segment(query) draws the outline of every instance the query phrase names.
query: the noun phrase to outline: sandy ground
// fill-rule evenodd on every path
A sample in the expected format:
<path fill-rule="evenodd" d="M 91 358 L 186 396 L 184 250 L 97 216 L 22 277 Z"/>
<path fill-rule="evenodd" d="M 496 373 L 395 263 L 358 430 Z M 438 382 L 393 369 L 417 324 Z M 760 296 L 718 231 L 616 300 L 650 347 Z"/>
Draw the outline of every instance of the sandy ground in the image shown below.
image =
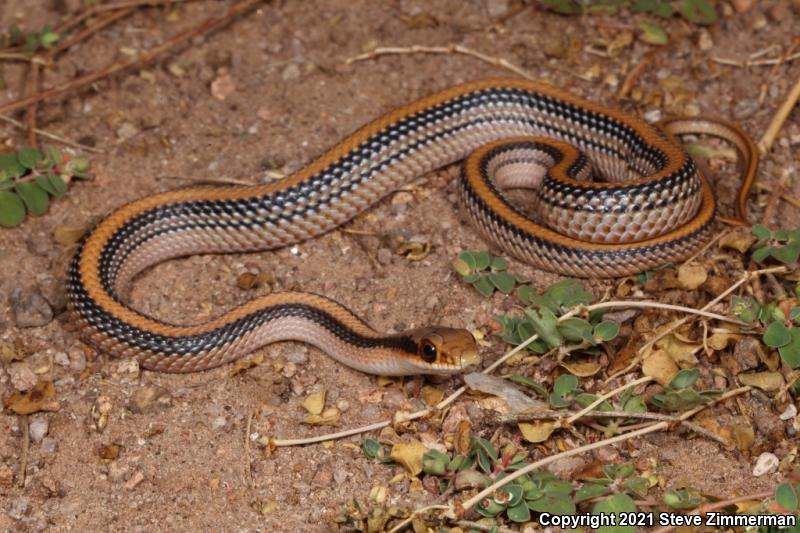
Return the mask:
<path fill-rule="evenodd" d="M 82 347 L 63 312 L 63 275 L 72 250 L 52 238 L 56 227 L 90 225 L 113 208 L 138 197 L 183 186 L 193 180 L 237 179 L 265 182 L 271 173 L 295 171 L 364 123 L 410 100 L 466 80 L 510 74 L 501 69 L 462 55 L 394 56 L 348 65 L 343 60 L 378 45 L 462 45 L 506 59 L 574 93 L 640 114 L 699 113 L 733 119 L 758 138 L 800 70 L 800 64 L 744 69 L 714 64 L 712 57 L 744 58 L 773 44 L 788 47 L 800 20 L 799 2 L 765 1 L 743 14 L 721 1 L 722 20 L 707 30 L 675 19 L 664 24 L 672 39 L 641 72 L 639 103 L 613 98 L 628 72 L 655 47 L 636 41 L 609 58 L 585 52 L 637 28 L 637 19 L 608 17 L 564 18 L 502 0 L 372 1 L 272 2 L 151 67 L 107 80 L 40 107 L 40 127 L 105 150 L 93 158 L 96 180 L 78 184 L 46 214 L 0 234 L 0 342 L 17 346 L 27 357 L 0 369 L 0 396 L 7 396 L 27 378 L 55 381 L 59 410 L 30 417 L 36 438 L 30 445 L 24 488 L 18 485 L 23 419 L 0 409 L 0 531 L 321 531 L 335 529 L 330 520 L 353 497 L 367 510 L 369 488 L 386 483 L 403 470 L 368 461 L 359 450 L 360 438 L 266 453 L 258 440 L 268 436 L 309 436 L 326 430 L 301 424 L 305 395 L 325 389 L 329 404 L 341 409 L 344 429 L 385 419 L 397 411 L 421 408 L 418 380 L 381 384 L 374 378 L 343 367 L 318 351 L 289 343 L 261 349 L 262 363 L 231 377 L 231 367 L 190 375 L 166 375 L 143 371 L 129 361 L 86 360 Z M 457 213 L 451 168 L 421 178 L 350 224 L 322 238 L 273 253 L 187 258 L 158 266 L 139 278 L 131 296 L 132 306 L 170 322 L 201 322 L 268 289 L 242 290 L 235 284 L 240 273 L 256 269 L 273 274 L 276 290 L 302 288 L 341 300 L 379 329 L 396 330 L 431 322 L 487 331 L 490 318 L 512 305 L 500 296 L 484 300 L 451 273 L 450 261 L 463 249 L 487 247 Z M 634 456 L 637 461 L 653 460 L 669 486 L 693 486 L 722 498 L 771 488 L 780 476 L 752 477 L 753 457 L 764 450 L 786 455 L 788 446 L 758 428 L 757 447 L 744 455 L 707 441 L 668 435 L 651 436 L 600 459 Z M 56 85 L 156 43 L 224 9 L 225 2 L 205 1 L 167 8 L 147 8 L 91 37 L 44 73 L 45 86 Z M 794 112 L 762 166 L 761 179 L 773 185 L 784 179 L 790 194 L 799 195 L 797 152 L 800 147 L 800 113 Z M 76 1 L 1 3 L 0 28 L 23 21 L 27 28 L 56 23 Z M 43 326 L 23 328 L 10 317 L 13 290 L 44 295 L 57 316 Z M 776 419 L 765 396 L 758 395 L 715 411 L 722 420 L 738 416 L 743 405 L 765 425 Z M 432 252 L 416 263 L 390 252 L 392 234 L 431 243 Z M 389 485 L 389 504 L 411 507 L 433 499 L 403 480 Z M 18 65 L 3 63 L 1 101 L 18 98 L 25 74 Z M 798 211 L 779 202 L 769 223 L 796 227 Z M 479 425 L 481 410 L 470 398 L 459 401 L 475 419 L 475 430 L 489 437 L 497 428 Z M 558 278 L 512 262 L 512 267 L 544 286 Z M 223 101 L 213 96 L 211 84 L 229 76 L 232 89 Z M 0 125 L 0 136 L 7 147 L 22 142 L 20 132 Z M 736 185 L 721 179 L 717 189 L 728 204 Z M 496 340 L 483 354 L 490 361 L 503 349 Z M 456 378 L 435 385 L 447 393 L 460 385 Z M 414 429 L 438 433 L 437 423 L 422 421 Z M 759 196 L 752 211 L 759 216 L 768 197 Z"/>

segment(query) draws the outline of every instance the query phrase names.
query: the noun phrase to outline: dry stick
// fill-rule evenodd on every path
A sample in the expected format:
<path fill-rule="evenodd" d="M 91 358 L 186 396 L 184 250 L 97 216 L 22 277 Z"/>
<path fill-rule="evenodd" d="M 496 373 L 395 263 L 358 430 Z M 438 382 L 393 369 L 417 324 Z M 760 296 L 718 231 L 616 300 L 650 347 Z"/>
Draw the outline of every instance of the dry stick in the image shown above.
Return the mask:
<path fill-rule="evenodd" d="M 580 415 L 585 418 L 637 418 L 647 420 L 651 420 L 666 421 L 672 423 L 677 423 L 692 431 L 717 442 L 727 447 L 731 444 L 726 440 L 718 435 L 689 421 L 682 421 L 678 417 L 656 413 L 648 412 L 614 411 L 590 411 Z M 514 424 L 527 421 L 550 420 L 559 420 L 578 413 L 566 411 L 546 411 L 528 413 L 506 417 L 500 420 L 503 424 Z M 623 429 L 636 429 L 636 427 L 632 426 L 624 426 Z"/>
<path fill-rule="evenodd" d="M 212 32 L 253 8 L 265 0 L 243 0 L 232 6 L 222 17 L 211 17 L 198 26 L 183 32 L 141 53 L 137 57 L 130 60 L 114 63 L 100 70 L 80 77 L 54 88 L 4 104 L 0 106 L 0 114 L 18 110 L 26 107 L 33 103 L 72 91 L 132 67 L 144 65 L 153 61 L 162 53 L 199 35 Z"/>
<path fill-rule="evenodd" d="M 773 491 L 764 491 L 759 493 L 737 497 L 712 503 L 706 506 L 702 506 L 687 514 L 689 515 L 696 515 L 723 508 L 740 502 L 752 500 L 762 500 L 773 495 Z M 653 531 L 653 533 L 669 533 L 679 526 L 666 526 Z"/>
<path fill-rule="evenodd" d="M 95 24 L 84 29 L 68 39 L 58 43 L 55 47 L 48 51 L 48 58 L 52 60 L 57 55 L 100 30 L 116 21 L 125 17 L 132 13 L 136 7 L 129 7 L 118 12 L 112 13 L 99 21 Z"/>
<path fill-rule="evenodd" d="M 770 150 L 775 139 L 779 131 L 788 117 L 800 97 L 800 78 L 798 78 L 781 106 L 776 113 L 758 144 L 763 155 Z"/>
<path fill-rule="evenodd" d="M 785 57 L 772 59 L 756 60 L 748 60 L 742 61 L 719 57 L 712 57 L 711 60 L 717 63 L 731 66 L 735 66 L 745 68 L 752 66 L 766 66 L 777 65 L 790 62 L 800 58 L 800 52 Z"/>
<path fill-rule="evenodd" d="M 779 194 L 779 197 L 791 205 L 795 207 L 800 208 L 800 200 L 794 197 L 787 194 Z M 755 185 L 759 190 L 763 190 L 769 192 L 774 192 L 774 188 L 771 186 L 761 182 L 756 182 Z"/>
<path fill-rule="evenodd" d="M 501 487 L 527 473 L 560 459 L 577 455 L 602 447 L 668 428 L 671 423 L 662 421 L 642 429 L 626 433 L 577 448 L 546 457 L 510 474 L 461 504 L 464 511 L 468 510 Z M 681 420 L 687 420 L 703 409 L 737 395 L 752 390 L 750 386 L 737 388 L 724 394 L 708 404 L 704 404 L 684 413 L 677 418 Z"/>
<path fill-rule="evenodd" d="M 27 141 L 30 147 L 37 147 L 36 124 L 36 120 L 38 103 L 34 102 L 28 106 L 25 112 L 25 127 Z M 30 63 L 27 91 L 28 95 L 36 94 L 39 88 L 40 70 L 40 65 L 37 63 Z"/>
<path fill-rule="evenodd" d="M 646 376 L 621 386 L 609 392 L 599 396 L 596 400 L 588 405 L 583 409 L 568 418 L 566 422 L 571 424 L 586 414 L 592 411 L 595 407 L 599 405 L 607 399 L 616 395 L 631 387 L 634 387 L 640 384 L 650 382 L 654 378 Z"/>
<path fill-rule="evenodd" d="M 470 56 L 493 65 L 509 70 L 529 80 L 537 80 L 536 76 L 502 58 L 489 56 L 477 51 L 458 45 L 451 44 L 447 46 L 435 46 L 431 47 L 427 46 L 415 45 L 408 47 L 379 47 L 369 52 L 349 58 L 344 62 L 347 64 L 362 61 L 374 59 L 379 56 L 386 55 L 404 55 L 420 53 L 437 54 L 460 54 Z"/>
<path fill-rule="evenodd" d="M 350 436 L 381 429 L 395 423 L 402 423 L 418 419 L 427 416 L 437 410 L 443 409 L 452 403 L 468 389 L 463 385 L 448 397 L 432 408 L 428 408 L 409 414 L 399 414 L 392 420 L 386 420 L 372 424 L 335 433 L 306 438 L 294 439 L 270 439 L 270 446 L 277 447 L 303 445 L 343 438 Z M 665 308 L 708 317 L 741 325 L 743 322 L 731 318 L 686 307 L 663 304 L 658 302 L 630 301 L 609 301 L 573 309 L 558 318 L 558 322 L 568 319 L 583 311 L 589 312 L 599 309 L 618 307 L 646 307 Z M 533 335 L 501 357 L 481 373 L 489 374 L 511 357 L 539 338 L 538 335 Z"/>
<path fill-rule="evenodd" d="M 95 153 L 104 153 L 103 151 L 98 149 L 63 137 L 37 128 L 35 131 L 38 135 L 48 138 L 79 149 Z M 20 129 L 24 130 L 25 126 L 23 123 L 5 115 L 0 114 L 0 120 L 7 122 Z"/>
<path fill-rule="evenodd" d="M 659 47 L 645 54 L 645 55 L 633 69 L 629 72 L 616 95 L 616 100 L 622 100 L 627 97 L 630 92 L 637 83 L 644 71 L 652 62 L 660 51 Z"/>
<path fill-rule="evenodd" d="M 61 34 L 76 26 L 86 19 L 101 12 L 113 11 L 133 7 L 157 7 L 191 1 L 193 0 L 135 0 L 131 1 L 111 3 L 95 6 L 86 10 L 56 27 L 55 32 Z"/>
<path fill-rule="evenodd" d="M 29 422 L 28 415 L 21 415 L 22 431 L 22 446 L 17 483 L 19 487 L 24 487 L 25 482 L 30 442 L 29 429 Z"/>

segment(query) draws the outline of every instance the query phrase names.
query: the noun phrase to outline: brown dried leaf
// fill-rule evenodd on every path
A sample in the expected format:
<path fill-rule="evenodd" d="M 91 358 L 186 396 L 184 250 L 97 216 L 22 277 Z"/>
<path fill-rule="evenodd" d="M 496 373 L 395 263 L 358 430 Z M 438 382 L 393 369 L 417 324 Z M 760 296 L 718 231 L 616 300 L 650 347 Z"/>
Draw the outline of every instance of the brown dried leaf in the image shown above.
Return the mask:
<path fill-rule="evenodd" d="M 732 333 L 728 333 L 718 332 L 708 337 L 706 343 L 712 350 L 719 351 L 729 347 L 727 346 L 737 340 L 742 336 Z"/>
<path fill-rule="evenodd" d="M 409 442 L 400 442 L 394 445 L 390 453 L 390 458 L 405 468 L 406 471 L 412 476 L 418 475 L 422 470 L 422 460 L 423 456 L 429 449 L 416 439 Z"/>
<path fill-rule="evenodd" d="M 702 348 L 702 343 L 693 343 L 682 340 L 675 333 L 666 336 L 656 341 L 655 346 L 660 349 L 664 350 L 681 368 L 690 368 L 696 366 L 698 361 L 694 354 Z"/>
<path fill-rule="evenodd" d="M 707 280 L 707 272 L 705 267 L 701 265 L 691 264 L 681 264 L 678 269 L 678 280 L 682 288 L 690 290 L 695 290 Z"/>
<path fill-rule="evenodd" d="M 68 246 L 77 243 L 85 233 L 88 227 L 84 226 L 80 226 L 58 225 L 54 231 L 54 240 L 61 245 Z"/>
<path fill-rule="evenodd" d="M 402 255 L 411 261 L 419 261 L 427 257 L 431 250 L 431 244 L 428 242 L 405 242 L 398 245 L 395 251 L 398 255 Z"/>
<path fill-rule="evenodd" d="M 744 385 L 758 388 L 767 392 L 774 392 L 782 389 L 785 384 L 784 377 L 778 372 L 767 371 L 763 372 L 760 372 L 737 375 L 737 379 Z"/>
<path fill-rule="evenodd" d="M 326 392 L 324 389 L 318 392 L 314 393 L 307 396 L 303 403 L 303 407 L 312 415 L 320 415 L 322 412 L 325 404 Z"/>
<path fill-rule="evenodd" d="M 119 456 L 121 450 L 121 446 L 114 444 L 102 445 L 98 450 L 98 454 L 101 459 L 105 461 L 111 461 L 115 459 Z"/>
<path fill-rule="evenodd" d="M 741 253 L 745 253 L 756 240 L 756 238 L 748 228 L 736 228 L 736 229 L 728 233 L 719 240 L 719 248 L 726 248 L 735 250 Z"/>
<path fill-rule="evenodd" d="M 36 384 L 33 388 L 26 392 L 13 394 L 3 400 L 5 407 L 18 414 L 23 415 L 31 414 L 40 411 L 56 411 L 61 407 L 54 398 L 56 392 L 54 384 L 50 381 L 44 381 Z"/>
<path fill-rule="evenodd" d="M 755 436 L 753 428 L 749 426 L 741 425 L 734 425 L 730 427 L 732 439 L 737 449 L 743 451 L 748 450 L 754 445 Z"/>
<path fill-rule="evenodd" d="M 422 387 L 421 395 L 426 405 L 430 406 L 434 406 L 441 402 L 444 397 L 444 392 L 437 388 L 427 385 Z"/>
<path fill-rule="evenodd" d="M 326 408 L 321 414 L 311 414 L 304 416 L 303 423 L 311 425 L 324 426 L 335 426 L 339 425 L 341 417 L 341 413 L 339 409 L 335 407 Z"/>
<path fill-rule="evenodd" d="M 602 365 L 598 361 L 599 357 L 583 357 L 581 358 L 572 358 L 568 361 L 562 361 L 560 365 L 574 375 L 578 377 L 589 377 L 594 375 L 602 369 Z"/>
<path fill-rule="evenodd" d="M 259 366 L 263 364 L 264 360 L 264 354 L 259 354 L 251 358 L 245 359 L 240 359 L 236 361 L 230 371 L 230 375 L 231 377 L 235 376 L 244 371 L 252 367 Z"/>
<path fill-rule="evenodd" d="M 0 342 L 0 363 L 7 364 L 16 361 L 20 361 L 24 359 L 26 354 L 21 350 L 17 350 L 12 346 L 8 343 Z"/>
<path fill-rule="evenodd" d="M 469 420 L 461 420 L 458 424 L 454 435 L 453 444 L 455 450 L 457 454 L 465 455 L 469 453 L 471 442 L 471 431 L 472 425 Z"/>
<path fill-rule="evenodd" d="M 651 352 L 644 357 L 642 365 L 642 371 L 645 376 L 654 378 L 657 382 L 663 386 L 668 385 L 679 369 L 672 357 L 664 350 L 660 349 Z"/>
<path fill-rule="evenodd" d="M 517 424 L 524 440 L 533 443 L 539 443 L 547 440 L 555 429 L 556 426 L 555 422 L 549 421 L 539 421 L 535 422 L 521 422 Z"/>

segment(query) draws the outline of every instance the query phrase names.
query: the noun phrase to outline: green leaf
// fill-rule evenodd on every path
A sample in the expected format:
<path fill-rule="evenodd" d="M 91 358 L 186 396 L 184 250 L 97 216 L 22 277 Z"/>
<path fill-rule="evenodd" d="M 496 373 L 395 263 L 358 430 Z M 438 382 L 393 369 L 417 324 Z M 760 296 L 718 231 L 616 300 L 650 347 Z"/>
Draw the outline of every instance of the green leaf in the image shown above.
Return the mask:
<path fill-rule="evenodd" d="M 513 506 L 509 506 L 506 512 L 509 519 L 513 522 L 522 523 L 530 521 L 531 517 L 529 508 L 524 500 L 521 500 Z"/>
<path fill-rule="evenodd" d="M 672 16 L 673 12 L 672 8 L 668 2 L 664 0 L 636 0 L 632 7 L 633 11 L 639 13 L 643 12 L 650 13 L 654 15 L 666 18 Z"/>
<path fill-rule="evenodd" d="M 623 404 L 623 410 L 629 412 L 640 413 L 647 412 L 647 408 L 646 404 L 643 399 L 639 396 L 632 397 Z"/>
<path fill-rule="evenodd" d="M 571 483 L 567 481 L 557 479 L 547 482 L 544 486 L 544 494 L 553 497 L 564 497 L 568 496 L 572 493 L 573 487 Z"/>
<path fill-rule="evenodd" d="M 684 18 L 690 22 L 704 26 L 709 26 L 717 21 L 717 13 L 713 6 L 706 0 L 682 0 L 678 7 L 678 13 Z"/>
<path fill-rule="evenodd" d="M 665 504 L 674 509 L 682 510 L 696 508 L 702 501 L 702 499 L 698 492 L 694 489 L 684 488 L 669 490 L 662 496 Z"/>
<path fill-rule="evenodd" d="M 19 150 L 17 154 L 17 159 L 22 166 L 28 169 L 34 169 L 44 158 L 43 154 L 38 149 L 27 147 Z"/>
<path fill-rule="evenodd" d="M 11 227 L 19 225 L 25 219 L 25 207 L 22 201 L 18 195 L 9 191 L 0 191 L 0 226 Z"/>
<path fill-rule="evenodd" d="M 513 374 L 509 379 L 513 382 L 530 388 L 534 390 L 540 398 L 547 398 L 548 393 L 547 389 L 540 384 L 525 376 L 518 374 Z"/>
<path fill-rule="evenodd" d="M 503 258 L 499 257 L 492 257 L 489 268 L 494 271 L 502 271 L 507 269 L 507 262 Z"/>
<path fill-rule="evenodd" d="M 772 250 L 772 256 L 777 260 L 785 264 L 791 264 L 796 263 L 800 254 L 800 243 L 793 241 L 786 245 Z"/>
<path fill-rule="evenodd" d="M 783 323 L 777 321 L 769 324 L 762 338 L 766 345 L 773 348 L 777 348 L 788 345 L 792 339 L 789 331 Z"/>
<path fill-rule="evenodd" d="M 567 279 L 555 283 L 546 289 L 543 296 L 553 302 L 558 308 L 569 309 L 576 306 L 590 303 L 594 300 L 594 296 L 590 292 L 586 291 L 581 283 L 572 279 Z"/>
<path fill-rule="evenodd" d="M 498 456 L 497 452 L 492 444 L 487 440 L 481 437 L 472 437 L 472 443 L 473 447 L 478 448 L 484 450 L 490 459 L 494 462 L 498 462 Z"/>
<path fill-rule="evenodd" d="M 490 272 L 487 276 L 490 282 L 499 290 L 505 294 L 509 294 L 513 290 L 515 283 L 514 277 L 505 272 Z"/>
<path fill-rule="evenodd" d="M 490 518 L 494 517 L 504 510 L 505 506 L 496 502 L 491 498 L 486 498 L 477 504 L 475 510 L 481 515 Z"/>
<path fill-rule="evenodd" d="M 636 507 L 634 502 L 627 494 L 619 493 L 608 497 L 598 502 L 593 508 L 592 513 L 608 515 L 613 514 L 617 516 L 616 524 L 620 522 L 618 518 L 621 513 L 632 513 L 636 511 Z M 635 533 L 635 526 L 602 526 L 595 530 L 599 533 Z"/>
<path fill-rule="evenodd" d="M 423 472 L 434 475 L 443 475 L 447 470 L 448 465 L 450 464 L 450 457 L 446 454 L 437 450 L 430 450 L 423 455 Z"/>
<path fill-rule="evenodd" d="M 647 491 L 649 488 L 649 483 L 647 479 L 639 476 L 635 476 L 624 480 L 622 486 L 625 490 L 640 498 L 644 499 L 647 495 Z"/>
<path fill-rule="evenodd" d="M 642 32 L 640 37 L 645 43 L 656 45 L 663 45 L 667 44 L 668 40 L 667 34 L 659 25 L 645 21 L 639 21 L 639 27 Z"/>
<path fill-rule="evenodd" d="M 541 0 L 543 6 L 550 10 L 563 15 L 577 15 L 583 13 L 583 6 L 574 0 Z"/>
<path fill-rule="evenodd" d="M 536 332 L 545 343 L 551 348 L 560 345 L 562 340 L 557 328 L 558 321 L 552 311 L 543 307 L 538 310 L 534 309 L 526 309 L 525 313 L 530 320 Z"/>
<path fill-rule="evenodd" d="M 524 285 L 518 287 L 515 292 L 516 296 L 522 303 L 526 305 L 530 305 L 533 303 L 532 298 L 537 295 L 535 291 L 530 286 Z"/>
<path fill-rule="evenodd" d="M 60 198 L 66 190 L 66 185 L 61 177 L 53 174 L 48 175 L 37 175 L 34 180 L 38 185 L 56 198 Z"/>
<path fill-rule="evenodd" d="M 38 185 L 32 182 L 25 182 L 16 184 L 15 190 L 25 204 L 29 212 L 33 215 L 41 215 L 45 213 L 49 205 L 49 198 L 45 190 Z"/>
<path fill-rule="evenodd" d="M 570 374 L 563 374 L 556 379 L 554 383 L 553 390 L 555 393 L 561 396 L 565 396 L 576 390 L 578 386 L 578 379 L 574 376 Z"/>
<path fill-rule="evenodd" d="M 620 327 L 618 323 L 606 320 L 597 324 L 594 328 L 594 337 L 606 342 L 613 340 L 619 333 Z"/>
<path fill-rule="evenodd" d="M 795 306 L 790 309 L 789 317 L 791 321 L 797 321 L 800 317 L 800 307 L 796 306 Z"/>
<path fill-rule="evenodd" d="M 759 240 L 766 240 L 772 238 L 772 232 L 768 229 L 762 225 L 758 224 L 753 226 L 751 231 L 755 237 L 756 236 Z"/>
<path fill-rule="evenodd" d="M 557 326 L 558 332 L 567 340 L 571 342 L 580 342 L 585 341 L 593 343 L 592 326 L 589 322 L 583 319 L 574 317 L 561 321 Z"/>
<path fill-rule="evenodd" d="M 382 458 L 385 454 L 385 450 L 383 446 L 377 440 L 371 439 L 365 439 L 362 444 L 362 449 L 364 453 L 367 457 L 371 459 Z"/>
<path fill-rule="evenodd" d="M 17 158 L 16 154 L 0 154 L 0 170 L 4 171 L 7 177 L 14 178 L 23 176 L 26 172 L 25 167 L 21 165 Z"/>
<path fill-rule="evenodd" d="M 51 48 L 59 39 L 59 35 L 50 29 L 49 27 L 45 26 L 39 35 L 39 40 L 42 46 L 47 49 Z"/>
<path fill-rule="evenodd" d="M 562 497 L 544 496 L 544 497 L 531 501 L 527 502 L 529 509 L 535 512 L 547 512 L 552 514 L 567 515 L 571 515 L 575 513 L 575 505 L 571 498 L 567 497 Z"/>
<path fill-rule="evenodd" d="M 559 409 L 566 408 L 570 406 L 572 402 L 571 398 L 567 398 L 554 392 L 549 395 L 548 401 L 553 408 Z"/>
<path fill-rule="evenodd" d="M 792 369 L 800 368 L 800 329 L 796 327 L 789 328 L 790 338 L 790 342 L 787 344 L 778 348 L 781 359 L 789 365 Z"/>
<path fill-rule="evenodd" d="M 574 399 L 575 401 L 580 407 L 585 408 L 594 402 L 599 398 L 596 395 L 587 393 L 582 393 L 577 395 Z M 594 407 L 594 410 L 603 411 L 612 411 L 613 407 L 608 401 L 604 401 Z"/>
<path fill-rule="evenodd" d="M 474 252 L 470 251 L 464 251 L 459 254 L 458 258 L 462 263 L 466 265 L 469 270 L 476 270 L 477 261 L 474 256 Z"/>
<path fill-rule="evenodd" d="M 777 486 L 775 493 L 775 500 L 779 505 L 788 511 L 793 512 L 798 509 L 798 496 L 796 492 L 790 484 L 786 483 Z"/>
<path fill-rule="evenodd" d="M 610 492 L 610 488 L 604 485 L 592 483 L 586 483 L 583 487 L 577 490 L 575 494 L 575 502 L 577 503 L 606 494 Z"/>
<path fill-rule="evenodd" d="M 509 498 L 506 504 L 509 508 L 517 505 L 522 501 L 523 495 L 523 489 L 519 484 L 511 483 L 498 490 L 504 491 L 507 495 L 508 493 Z"/>
<path fill-rule="evenodd" d="M 695 368 L 690 369 L 683 369 L 678 372 L 668 386 L 673 389 L 681 389 L 691 387 L 696 382 L 699 377 L 699 370 Z"/>
<path fill-rule="evenodd" d="M 713 6 L 706 0 L 681 0 L 678 9 L 681 16 L 690 22 L 701 25 L 712 25 L 717 19 L 717 14 Z"/>
<path fill-rule="evenodd" d="M 753 260 L 757 263 L 761 264 L 765 260 L 776 250 L 772 247 L 763 247 L 757 249 L 752 252 L 751 256 Z"/>
<path fill-rule="evenodd" d="M 478 280 L 472 282 L 472 286 L 482 295 L 485 297 L 489 297 L 493 294 L 495 289 L 493 284 L 489 280 L 486 276 L 481 276 Z"/>
<path fill-rule="evenodd" d="M 475 270 L 484 270 L 488 268 L 491 263 L 491 256 L 487 252 L 481 251 L 472 252 L 475 262 Z"/>
<path fill-rule="evenodd" d="M 44 147 L 46 158 L 52 165 L 57 166 L 63 164 L 64 160 L 63 155 L 58 149 L 49 145 Z"/>

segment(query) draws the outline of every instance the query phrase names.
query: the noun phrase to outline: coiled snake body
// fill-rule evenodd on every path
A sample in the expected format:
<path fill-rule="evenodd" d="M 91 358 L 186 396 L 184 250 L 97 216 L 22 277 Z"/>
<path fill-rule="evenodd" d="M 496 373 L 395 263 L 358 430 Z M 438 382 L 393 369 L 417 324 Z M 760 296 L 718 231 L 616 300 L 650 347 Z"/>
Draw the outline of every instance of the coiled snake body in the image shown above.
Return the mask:
<path fill-rule="evenodd" d="M 463 84 L 404 106 L 362 128 L 302 170 L 278 182 L 250 187 L 196 187 L 145 197 L 115 210 L 86 237 L 71 264 L 68 285 L 70 306 L 87 341 L 110 355 L 136 357 L 144 368 L 183 373 L 218 366 L 270 342 L 292 338 L 314 344 L 343 363 L 366 372 L 390 375 L 457 372 L 476 355 L 473 337 L 464 330 L 428 326 L 395 335 L 378 334 L 345 307 L 323 296 L 295 292 L 277 293 L 253 300 L 205 324 L 179 327 L 150 318 L 128 307 L 120 297 L 136 274 L 157 263 L 189 254 L 237 252 L 275 249 L 315 237 L 345 223 L 393 191 L 426 172 L 468 157 L 459 188 L 464 210 L 480 231 L 510 254 L 537 267 L 574 276 L 601 277 L 623 276 L 687 257 L 709 240 L 716 207 L 711 188 L 686 152 L 668 133 L 635 117 L 574 97 L 547 85 L 520 80 L 496 79 Z M 750 140 L 729 124 L 702 120 L 702 127 L 735 143 L 746 156 L 747 178 L 739 197 L 738 216 L 744 218 L 744 200 L 755 172 L 755 154 Z M 531 218 L 507 199 L 505 189 L 535 186 L 535 215 Z M 697 129 L 698 123 L 691 120 L 671 124 L 674 132 Z M 593 174 L 605 181 L 587 181 Z"/>

